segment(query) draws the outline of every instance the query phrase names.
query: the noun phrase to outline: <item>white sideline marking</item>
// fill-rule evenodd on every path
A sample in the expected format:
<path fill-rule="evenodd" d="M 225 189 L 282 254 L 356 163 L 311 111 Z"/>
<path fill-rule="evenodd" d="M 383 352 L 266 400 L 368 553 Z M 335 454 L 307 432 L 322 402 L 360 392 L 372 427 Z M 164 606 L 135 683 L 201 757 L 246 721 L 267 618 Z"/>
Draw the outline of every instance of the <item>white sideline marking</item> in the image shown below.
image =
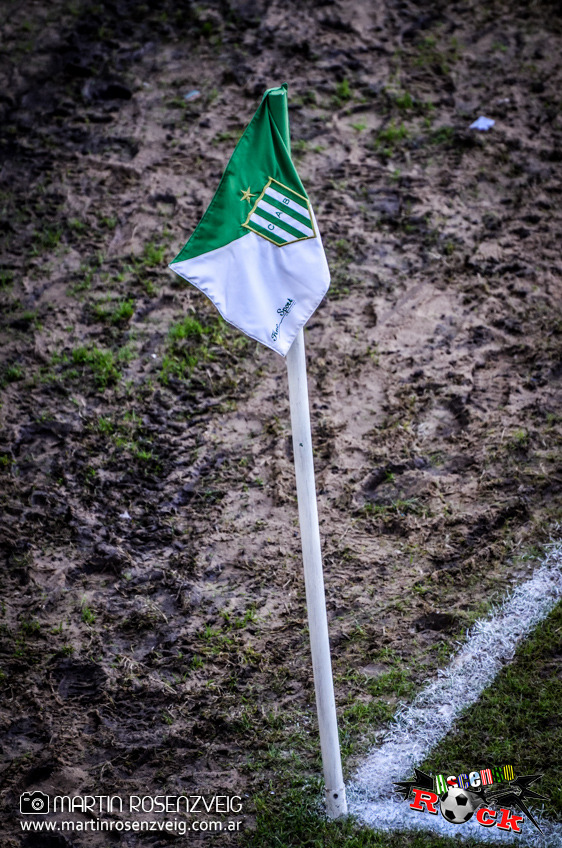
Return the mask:
<path fill-rule="evenodd" d="M 413 766 L 419 764 L 446 734 L 465 708 L 477 701 L 484 689 L 490 685 L 502 667 L 512 660 L 517 646 L 553 608 L 562 595 L 562 545 L 549 545 L 544 562 L 531 579 L 516 588 L 501 605 L 472 627 L 467 641 L 455 655 L 447 668 L 438 672 L 438 678 L 424 687 L 409 706 L 398 712 L 381 746 L 372 750 L 347 787 L 350 812 L 377 830 L 422 830 L 435 832 L 447 837 L 471 837 L 483 842 L 502 842 L 518 840 L 519 845 L 529 844 L 541 848 L 562 848 L 562 824 L 550 822 L 539 815 L 536 816 L 544 832 L 544 838 L 527 819 L 524 823 L 521 834 L 506 834 L 495 828 L 483 828 L 473 819 L 459 828 L 447 823 L 443 817 L 413 811 L 393 790 L 392 781 L 407 779 L 413 774 Z"/>

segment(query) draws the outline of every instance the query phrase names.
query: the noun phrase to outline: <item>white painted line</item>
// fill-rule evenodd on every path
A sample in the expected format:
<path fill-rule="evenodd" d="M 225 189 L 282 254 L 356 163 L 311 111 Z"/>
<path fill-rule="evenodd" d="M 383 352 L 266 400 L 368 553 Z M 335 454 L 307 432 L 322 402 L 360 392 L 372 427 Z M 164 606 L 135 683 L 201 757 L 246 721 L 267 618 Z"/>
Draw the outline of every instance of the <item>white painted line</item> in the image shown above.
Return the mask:
<path fill-rule="evenodd" d="M 467 641 L 456 654 L 447 668 L 439 672 L 437 679 L 420 691 L 410 706 L 399 711 L 382 744 L 369 754 L 348 786 L 349 811 L 367 824 L 379 830 L 424 829 L 451 837 L 457 836 L 478 838 L 482 842 L 501 842 L 517 840 L 520 845 L 531 844 L 541 848 L 562 848 L 562 825 L 537 817 L 545 833 L 545 838 L 526 819 L 522 834 L 504 834 L 496 828 L 483 828 L 473 819 L 461 826 L 450 825 L 441 817 L 413 811 L 393 790 L 392 782 L 410 778 L 414 764 L 418 766 L 450 729 L 463 710 L 475 702 L 504 666 L 512 660 L 517 646 L 548 614 L 562 596 L 562 545 L 549 545 L 542 565 L 529 580 L 517 587 L 508 598 L 485 619 L 477 622 L 471 629 Z"/>

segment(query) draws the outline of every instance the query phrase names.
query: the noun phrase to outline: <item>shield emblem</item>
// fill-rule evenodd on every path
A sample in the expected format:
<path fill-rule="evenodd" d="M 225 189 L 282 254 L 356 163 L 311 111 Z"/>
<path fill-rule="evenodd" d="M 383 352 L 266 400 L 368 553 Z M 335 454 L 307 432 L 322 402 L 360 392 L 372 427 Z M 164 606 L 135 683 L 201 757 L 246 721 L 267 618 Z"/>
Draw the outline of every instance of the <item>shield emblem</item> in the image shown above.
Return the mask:
<path fill-rule="evenodd" d="M 280 247 L 298 241 L 315 238 L 316 234 L 310 205 L 308 199 L 274 179 L 270 177 L 264 188 L 249 213 L 243 226 Z"/>

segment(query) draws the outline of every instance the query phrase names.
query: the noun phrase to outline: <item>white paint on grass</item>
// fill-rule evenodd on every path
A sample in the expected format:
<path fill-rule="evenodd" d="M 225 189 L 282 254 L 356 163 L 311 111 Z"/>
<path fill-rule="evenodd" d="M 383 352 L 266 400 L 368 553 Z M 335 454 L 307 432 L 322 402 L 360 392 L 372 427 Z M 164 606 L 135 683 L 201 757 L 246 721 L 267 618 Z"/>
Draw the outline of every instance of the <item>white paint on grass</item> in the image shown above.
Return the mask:
<path fill-rule="evenodd" d="M 358 770 L 348 790 L 350 812 L 367 824 L 379 830 L 414 829 L 430 830 L 445 836 L 472 837 L 484 842 L 495 841 L 501 842 L 517 840 L 519 844 L 531 844 L 541 848 L 562 848 L 562 825 L 549 822 L 537 815 L 545 834 L 544 838 L 527 819 L 523 825 L 523 834 L 504 834 L 497 828 L 483 828 L 474 819 L 460 826 L 450 825 L 442 816 L 416 812 L 393 791 L 393 782 L 413 777 L 413 765 L 419 765 L 451 728 L 454 722 L 469 705 L 474 704 L 503 667 L 513 659 L 517 646 L 548 614 L 562 596 L 562 546 L 556 544 L 549 547 L 542 565 L 529 580 L 517 587 L 506 600 L 487 617 L 473 625 L 466 642 L 453 658 L 447 669 L 439 672 L 437 679 L 420 691 L 410 706 L 399 711 L 381 746 L 373 750 Z"/>

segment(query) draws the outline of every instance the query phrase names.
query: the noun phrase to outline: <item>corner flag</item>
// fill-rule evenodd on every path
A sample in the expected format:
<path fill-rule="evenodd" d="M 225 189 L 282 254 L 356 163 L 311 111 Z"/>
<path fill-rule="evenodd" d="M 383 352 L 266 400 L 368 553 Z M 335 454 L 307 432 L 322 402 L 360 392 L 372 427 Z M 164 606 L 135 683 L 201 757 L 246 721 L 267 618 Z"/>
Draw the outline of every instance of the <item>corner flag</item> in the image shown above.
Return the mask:
<path fill-rule="evenodd" d="M 209 296 L 227 322 L 286 357 L 297 491 L 312 662 L 325 785 L 326 813 L 333 819 L 348 812 L 342 769 L 328 632 L 316 495 L 303 327 L 327 291 L 331 278 L 311 204 L 291 159 L 286 85 L 267 90 L 255 115 L 235 149 L 217 191 L 196 230 L 170 267 Z"/>
<path fill-rule="evenodd" d="M 318 228 L 311 205 L 291 158 L 287 101 L 287 84 L 267 90 L 256 113 L 237 145 L 209 207 L 189 240 L 169 267 L 197 287 L 211 299 L 225 320 L 253 338 L 285 356 L 296 336 L 318 306 L 329 286 L 330 276 Z"/>

